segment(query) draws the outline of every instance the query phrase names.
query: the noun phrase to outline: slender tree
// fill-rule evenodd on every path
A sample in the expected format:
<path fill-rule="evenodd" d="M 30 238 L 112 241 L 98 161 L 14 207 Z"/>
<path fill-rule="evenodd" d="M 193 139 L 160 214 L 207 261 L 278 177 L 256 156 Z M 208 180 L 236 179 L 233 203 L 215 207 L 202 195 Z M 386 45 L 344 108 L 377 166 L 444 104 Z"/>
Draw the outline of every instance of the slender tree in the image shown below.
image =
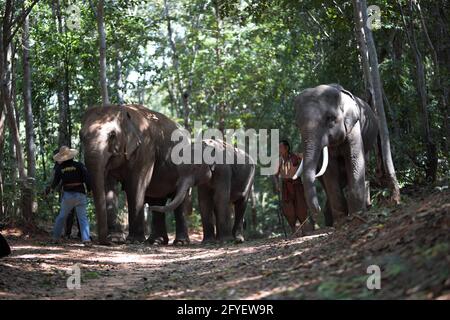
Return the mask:
<path fill-rule="evenodd" d="M 448 140 L 450 137 L 449 132 L 448 115 L 449 117 L 448 108 L 448 88 L 444 85 L 445 80 L 440 69 L 440 62 L 438 57 L 438 53 L 433 42 L 430 37 L 428 30 L 427 24 L 419 1 L 415 1 L 414 4 L 419 14 L 422 30 L 424 34 L 428 48 L 429 48 L 432 58 L 438 90 L 441 92 L 441 110 L 443 110 L 443 133 L 446 138 L 444 141 L 444 152 L 448 157 Z"/>
<path fill-rule="evenodd" d="M 23 54 L 22 58 L 23 72 L 24 75 L 23 80 L 23 95 L 25 119 L 26 135 L 27 171 L 28 184 L 27 185 L 27 193 L 24 199 L 24 205 L 28 207 L 24 213 L 32 215 L 24 216 L 26 222 L 32 224 L 34 214 L 37 209 L 37 204 L 35 201 L 34 190 L 36 174 L 36 164 L 35 160 L 36 156 L 36 148 L 34 138 L 34 123 L 31 96 L 32 98 L 30 57 L 29 53 L 30 49 L 29 34 L 29 19 L 27 15 L 23 23 L 22 42 L 22 48 Z"/>
<path fill-rule="evenodd" d="M 216 43 L 215 48 L 216 68 L 221 69 L 222 67 L 222 54 L 223 46 L 222 35 L 223 21 L 220 12 L 221 7 L 220 1 L 215 0 L 213 5 L 214 10 L 215 20 L 215 37 Z M 219 81 L 223 79 L 216 79 L 217 85 L 215 89 L 217 93 L 218 99 L 217 111 L 219 118 L 218 128 L 223 134 L 225 129 L 225 102 L 223 98 L 223 84 Z M 223 72 L 218 72 L 216 77 L 223 77 Z"/>
<path fill-rule="evenodd" d="M 58 145 L 60 146 L 65 145 L 71 147 L 71 140 L 69 126 L 69 91 L 67 63 L 67 46 L 64 46 L 64 52 L 61 54 L 65 55 L 59 59 L 58 65 L 57 84 L 57 90 L 58 112 L 59 116 L 58 137 Z M 60 40 L 66 38 L 66 31 L 64 27 L 62 11 L 60 0 L 56 0 L 54 3 L 54 12 L 56 20 L 56 25 L 57 31 L 60 36 Z M 63 75 L 62 82 L 61 79 L 61 75 Z"/>
<path fill-rule="evenodd" d="M 184 123 L 185 128 L 189 130 L 189 116 L 190 112 L 189 107 L 189 93 L 184 87 L 180 72 L 179 59 L 176 44 L 173 38 L 173 31 L 171 21 L 169 4 L 167 0 L 164 0 L 164 13 L 167 25 L 167 32 L 168 42 L 170 46 L 171 50 L 172 61 L 175 73 L 175 87 L 177 92 L 178 100 L 177 104 L 183 106 L 179 113 L 183 117 Z"/>
<path fill-rule="evenodd" d="M 399 203 L 400 199 L 400 189 L 397 179 L 391 152 L 389 133 L 383 102 L 382 85 L 378 67 L 378 59 L 375 44 L 373 37 L 371 28 L 367 28 L 367 4 L 365 0 L 353 0 L 354 10 L 354 18 L 356 27 L 360 53 L 362 60 L 366 83 L 369 87 L 370 95 L 372 100 L 372 104 L 379 119 L 380 131 L 379 135 L 381 147 L 381 153 L 386 176 L 387 183 L 391 190 L 393 202 Z"/>
<path fill-rule="evenodd" d="M 12 140 L 14 147 L 18 171 L 19 173 L 19 181 L 23 196 L 25 194 L 24 189 L 26 181 L 26 176 L 22 146 L 20 140 L 19 129 L 17 125 L 16 113 L 14 107 L 12 99 L 12 71 L 13 58 L 12 51 L 12 41 L 4 41 L 10 38 L 10 30 L 9 25 L 12 20 L 12 11 L 13 7 L 11 2 L 7 1 L 5 8 L 0 43 L 0 56 L 1 83 L 1 100 L 6 110 L 6 117 Z M 22 207 L 22 212 L 24 216 L 29 216 L 30 212 L 25 212 L 27 208 Z"/>
<path fill-rule="evenodd" d="M 110 104 L 109 99 L 107 77 L 106 54 L 106 34 L 104 24 L 104 0 L 98 0 L 97 9 L 97 21 L 99 40 L 99 50 L 100 72 L 100 82 L 102 101 L 103 106 Z"/>
<path fill-rule="evenodd" d="M 418 45 L 416 35 L 413 19 L 412 0 L 409 3 L 409 23 L 407 23 L 401 3 L 398 3 L 400 10 L 408 41 L 411 47 L 416 65 L 416 84 L 420 102 L 421 119 L 422 127 L 423 141 L 426 147 L 427 160 L 426 171 L 426 179 L 434 183 L 436 179 L 438 161 L 437 154 L 437 150 L 431 134 L 428 107 L 428 97 L 426 87 L 425 67 L 423 61 L 423 57 Z"/>
<path fill-rule="evenodd" d="M 117 99 L 117 103 L 122 104 L 124 103 L 123 92 L 123 88 L 122 67 L 122 54 L 116 42 L 115 47 L 116 47 L 115 74 L 116 74 L 115 83 Z"/>

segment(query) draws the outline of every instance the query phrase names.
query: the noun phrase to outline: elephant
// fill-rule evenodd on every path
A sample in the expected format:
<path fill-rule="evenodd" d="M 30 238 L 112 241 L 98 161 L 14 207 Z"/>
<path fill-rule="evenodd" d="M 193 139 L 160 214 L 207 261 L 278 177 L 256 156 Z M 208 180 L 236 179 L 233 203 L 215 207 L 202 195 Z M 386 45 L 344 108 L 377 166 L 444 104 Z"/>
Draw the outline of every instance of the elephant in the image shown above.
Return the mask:
<path fill-rule="evenodd" d="M 375 114 L 367 103 L 337 84 L 329 84 L 303 90 L 295 99 L 294 103 L 296 124 L 299 129 L 304 145 L 304 157 L 293 179 L 302 176 L 306 201 L 309 208 L 314 215 L 321 211 L 314 183 L 316 178 L 324 175 L 320 179 L 327 197 L 325 212 L 325 219 L 327 224 L 333 223 L 340 224 L 343 218 L 349 214 L 364 212 L 366 208 L 367 191 L 365 181 L 365 172 L 368 153 L 374 145 L 377 138 L 379 127 L 378 120 Z M 323 159 L 321 169 L 316 174 L 321 158 Z M 331 217 L 326 215 L 331 211 Z"/>
<path fill-rule="evenodd" d="M 150 205 L 160 205 L 175 195 L 178 176 L 175 166 L 170 159 L 171 150 L 175 143 L 171 139 L 172 132 L 178 129 L 178 125 L 163 114 L 153 111 L 141 105 L 108 105 L 110 106 L 89 108 L 84 114 L 80 134 L 80 139 L 83 145 L 86 166 L 91 175 L 98 231 L 98 239 L 100 244 L 109 244 L 111 234 L 118 232 L 122 233 L 121 227 L 116 220 L 117 190 L 117 183 L 120 182 L 127 196 L 129 228 L 128 241 L 141 242 L 145 241 L 144 222 L 144 205 L 146 201 Z M 174 207 L 176 224 L 176 236 L 174 244 L 189 244 L 189 238 L 183 212 L 184 203 L 180 200 L 180 206 Z M 156 238 L 162 238 L 164 243 L 168 242 L 167 232 L 161 222 L 164 218 L 157 214 L 152 217 L 152 233 L 146 241 L 153 243 Z"/>
<path fill-rule="evenodd" d="M 206 162 L 204 157 L 201 163 L 190 162 L 176 165 L 180 176 L 177 194 L 172 201 L 165 206 L 158 206 L 150 207 L 152 211 L 166 212 L 172 210 L 179 205 L 179 201 L 184 198 L 187 191 L 190 187 L 197 186 L 198 190 L 198 200 L 203 229 L 203 243 L 226 242 L 234 239 L 238 243 L 244 242 L 243 228 L 245 211 L 251 188 L 253 184 L 255 172 L 255 165 L 252 158 L 245 152 L 219 139 L 204 139 L 199 144 L 193 143 L 189 146 L 191 152 L 195 152 L 195 148 L 199 147 L 202 155 L 209 153 L 215 160 Z M 234 206 L 234 224 L 231 229 L 231 210 Z M 229 162 L 222 160 L 233 159 Z"/>

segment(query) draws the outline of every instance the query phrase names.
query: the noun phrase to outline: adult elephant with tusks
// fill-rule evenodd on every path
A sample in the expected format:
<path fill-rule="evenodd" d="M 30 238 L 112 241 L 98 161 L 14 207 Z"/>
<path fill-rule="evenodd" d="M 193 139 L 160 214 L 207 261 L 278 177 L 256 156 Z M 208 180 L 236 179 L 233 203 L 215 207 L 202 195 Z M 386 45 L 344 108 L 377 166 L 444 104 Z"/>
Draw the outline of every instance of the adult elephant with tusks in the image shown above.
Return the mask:
<path fill-rule="evenodd" d="M 255 166 L 253 159 L 245 152 L 219 139 L 206 139 L 200 142 L 187 145 L 180 152 L 180 157 L 185 159 L 177 165 L 179 176 L 177 193 L 173 200 L 165 206 L 151 206 L 150 210 L 164 212 L 174 210 L 186 196 L 189 187 L 198 186 L 198 200 L 203 226 L 203 243 L 220 242 L 234 240 L 238 243 L 244 242 L 243 227 L 244 216 L 249 195 L 254 180 Z M 192 156 L 196 154 L 202 155 L 202 161 L 193 161 Z M 231 211 L 234 207 L 234 224 L 231 223 Z"/>
<path fill-rule="evenodd" d="M 141 242 L 145 240 L 144 227 L 144 202 L 154 205 L 164 203 L 175 195 L 178 176 L 175 166 L 170 159 L 171 151 L 175 143 L 171 139 L 171 133 L 179 128 L 177 124 L 162 114 L 152 111 L 141 105 L 113 105 L 102 107 L 89 108 L 83 117 L 80 138 L 83 144 L 85 157 L 85 163 L 92 179 L 92 186 L 97 220 L 98 236 L 100 244 L 110 244 L 110 235 L 123 234 L 121 227 L 117 220 L 116 211 L 117 195 L 116 184 L 120 182 L 127 196 L 129 229 L 127 240 L 131 242 Z M 189 239 L 183 213 L 183 200 L 175 209 L 176 231 L 175 244 L 188 244 Z M 161 238 L 164 243 L 168 241 L 164 218 L 159 215 L 152 215 L 152 233 L 148 240 L 152 244 L 156 238 Z"/>
<path fill-rule="evenodd" d="M 314 183 L 317 177 L 322 176 L 321 181 L 324 187 L 327 198 L 326 210 L 331 210 L 333 220 L 338 223 L 345 215 L 361 212 L 366 209 L 367 192 L 365 181 L 365 172 L 367 160 L 367 154 L 374 144 L 378 133 L 378 119 L 368 104 L 339 85 L 332 84 L 330 85 L 322 85 L 302 91 L 295 100 L 296 124 L 300 131 L 304 145 L 304 158 L 293 179 L 302 176 L 306 201 L 310 210 L 316 214 L 321 210 L 318 201 L 316 190 Z M 316 171 L 322 161 L 319 172 Z"/>

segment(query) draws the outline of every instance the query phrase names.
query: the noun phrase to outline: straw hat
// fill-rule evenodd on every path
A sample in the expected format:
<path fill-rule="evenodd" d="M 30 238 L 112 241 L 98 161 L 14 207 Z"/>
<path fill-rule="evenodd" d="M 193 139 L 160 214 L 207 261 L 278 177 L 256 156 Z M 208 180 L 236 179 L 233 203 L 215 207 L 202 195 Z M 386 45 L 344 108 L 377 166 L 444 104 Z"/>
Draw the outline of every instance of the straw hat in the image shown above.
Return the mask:
<path fill-rule="evenodd" d="M 75 149 L 70 149 L 70 148 L 66 146 L 62 146 L 59 151 L 56 155 L 54 155 L 53 159 L 58 162 L 63 162 L 74 158 L 78 153 L 79 152 Z"/>

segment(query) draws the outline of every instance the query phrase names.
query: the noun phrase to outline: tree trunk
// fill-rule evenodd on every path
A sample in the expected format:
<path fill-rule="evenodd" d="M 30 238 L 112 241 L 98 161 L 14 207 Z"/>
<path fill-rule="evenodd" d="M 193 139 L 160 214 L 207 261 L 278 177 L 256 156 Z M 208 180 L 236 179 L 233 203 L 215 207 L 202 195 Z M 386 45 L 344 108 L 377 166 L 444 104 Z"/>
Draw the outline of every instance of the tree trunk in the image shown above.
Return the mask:
<path fill-rule="evenodd" d="M 176 45 L 173 39 L 173 32 L 171 24 L 171 20 L 169 10 L 169 6 L 167 0 L 164 0 L 164 12 L 167 25 L 168 40 L 170 47 L 172 51 L 172 61 L 175 73 L 175 84 L 177 92 L 178 99 L 175 101 L 178 101 L 178 106 L 182 105 L 182 110 L 177 114 L 183 115 L 184 125 L 187 130 L 190 130 L 189 119 L 190 110 L 189 109 L 189 97 L 190 93 L 186 90 L 186 91 L 182 88 L 184 87 L 181 78 L 179 64 L 178 54 L 177 50 Z"/>
<path fill-rule="evenodd" d="M 365 86 L 365 90 L 371 92 L 365 92 L 366 97 L 373 100 L 373 86 L 371 74 L 370 70 L 369 57 L 369 53 L 367 47 L 366 41 L 365 30 L 362 26 L 362 17 L 360 13 L 359 9 L 355 1 L 353 8 L 354 7 L 355 30 L 356 34 L 356 38 L 358 43 L 359 55 L 361 59 Z"/>
<path fill-rule="evenodd" d="M 361 17 L 359 14 L 358 8 L 355 3 L 354 7 L 354 11 L 355 27 L 356 37 L 358 44 L 359 55 L 361 60 L 363 72 L 365 90 L 364 97 L 374 111 L 376 110 L 375 104 L 373 88 L 373 80 L 371 74 L 370 64 L 369 59 L 369 52 L 367 47 L 365 30 L 363 27 L 362 15 Z M 375 176 L 377 180 L 377 184 L 382 185 L 384 184 L 383 180 L 387 174 L 386 173 L 385 167 L 383 164 L 383 160 L 381 144 L 381 140 L 379 136 L 377 139 L 377 145 L 374 149 L 376 160 Z"/>
<path fill-rule="evenodd" d="M 66 52 L 64 52 L 64 57 L 65 58 L 61 57 L 58 68 L 59 69 L 58 80 L 61 74 L 64 74 L 64 81 L 58 81 L 57 88 L 58 113 L 59 115 L 58 140 L 58 146 L 60 147 L 64 145 L 71 147 L 71 140 L 69 132 L 69 121 L 68 117 L 69 113 L 69 101 L 68 92 L 66 92 L 66 88 L 68 88 L 68 83 L 66 68 Z M 62 37 L 66 34 L 63 26 L 61 8 L 59 0 L 55 1 L 56 26 L 58 32 Z"/>
<path fill-rule="evenodd" d="M 38 108 L 38 118 L 39 126 L 38 124 L 39 132 L 39 146 L 40 144 L 39 153 L 41 158 L 42 166 L 42 181 L 47 181 L 47 172 L 46 157 L 44 149 L 46 149 L 45 138 L 44 140 L 45 134 L 46 124 L 45 120 L 42 115 L 41 108 Z"/>
<path fill-rule="evenodd" d="M 0 101 L 0 154 L 2 154 L 4 138 L 5 136 L 5 124 L 6 116 L 5 111 L 3 107 L 3 103 L 4 102 Z"/>
<path fill-rule="evenodd" d="M 417 89 L 420 101 L 420 106 L 423 139 L 426 147 L 427 158 L 426 175 L 426 179 L 431 182 L 436 182 L 437 166 L 438 162 L 436 146 L 433 141 L 430 129 L 428 107 L 428 99 L 426 89 L 425 67 L 424 67 L 422 55 L 420 51 L 417 43 L 413 20 L 412 2 L 411 1 L 409 11 L 410 15 L 409 24 L 407 24 L 403 9 L 399 2 L 400 11 L 405 28 L 406 34 L 413 53 L 416 64 L 416 80 Z"/>
<path fill-rule="evenodd" d="M 223 43 L 221 43 L 221 38 L 222 20 L 220 16 L 219 5 L 219 1 L 214 1 L 214 8 L 216 23 L 216 28 L 215 32 L 216 38 L 216 45 L 215 49 L 216 57 L 216 68 L 220 69 L 222 68 L 221 55 L 221 48 L 223 48 Z M 224 135 L 225 127 L 225 103 L 223 100 L 223 85 L 219 84 L 221 79 L 215 79 L 218 83 L 216 90 L 216 94 L 219 100 L 217 104 L 218 108 L 217 112 L 219 116 L 218 122 L 218 128 Z M 223 72 L 218 72 L 218 77 L 222 76 Z"/>
<path fill-rule="evenodd" d="M 392 71 L 397 74 L 401 74 L 402 71 L 401 62 L 399 58 L 402 53 L 402 47 L 398 45 L 398 38 L 397 40 L 398 31 L 393 31 L 390 37 L 388 49 L 389 54 L 392 61 L 393 69 Z M 387 96 L 383 88 L 383 98 L 386 105 L 389 110 L 391 110 L 392 122 L 394 138 L 395 141 L 400 141 L 400 137 L 401 133 L 398 115 L 395 110 L 395 109 L 390 106 Z"/>
<path fill-rule="evenodd" d="M 10 130 L 11 137 L 13 143 L 9 145 L 14 148 L 14 153 L 19 174 L 19 181 L 22 199 L 21 204 L 22 213 L 24 218 L 32 217 L 32 213 L 30 210 L 30 202 L 27 202 L 27 177 L 25 169 L 22 147 L 20 143 L 19 131 L 17 123 L 18 119 L 17 113 L 13 104 L 12 95 L 14 84 L 12 74 L 13 70 L 12 68 L 14 56 L 12 54 L 12 38 L 19 28 L 13 29 L 17 23 L 21 27 L 32 8 L 37 2 L 36 0 L 27 8 L 24 7 L 23 12 L 13 20 L 14 12 L 14 2 L 10 0 L 5 0 L 0 36 L 0 103 L 2 107 L 0 109 L 0 121 L 5 111 L 6 115 L 6 120 Z M 0 131 L 0 138 L 3 139 L 3 133 Z"/>
<path fill-rule="evenodd" d="M 17 166 L 19 174 L 19 180 L 20 188 L 23 192 L 22 195 L 25 195 L 24 188 L 27 179 L 26 176 L 22 147 L 20 143 L 20 138 L 16 120 L 15 112 L 14 107 L 12 103 L 11 96 L 11 87 L 12 83 L 11 78 L 11 66 L 12 62 L 11 49 L 11 44 L 9 44 L 7 48 L 2 52 L 6 57 L 4 65 L 6 65 L 2 76 L 3 79 L 1 89 L 2 100 L 6 108 L 6 113 L 7 123 L 9 127 L 12 139 L 13 144 L 15 148 L 15 153 Z M 27 206 L 22 206 L 22 213 L 24 217 L 29 217 L 32 213 L 27 211 Z"/>
<path fill-rule="evenodd" d="M 34 125 L 31 100 L 31 73 L 29 51 L 29 21 L 28 16 L 25 20 L 23 27 L 22 43 L 23 47 L 23 71 L 24 75 L 23 82 L 23 90 L 24 108 L 26 128 L 26 147 L 28 159 L 27 164 L 27 173 L 30 178 L 35 178 L 35 174 L 36 170 L 35 165 L 35 152 L 34 129 Z"/>
<path fill-rule="evenodd" d="M 357 36 L 361 48 L 363 63 L 365 63 L 364 70 L 370 70 L 369 74 L 364 75 L 368 82 L 371 95 L 372 103 L 379 120 L 381 149 L 383 164 L 385 170 L 387 182 L 392 194 L 392 200 L 396 203 L 400 203 L 400 194 L 399 185 L 397 180 L 391 152 L 389 133 L 383 102 L 382 87 L 378 66 L 378 58 L 372 32 L 367 26 L 367 4 L 365 0 L 353 0 L 355 25 L 358 31 Z"/>
<path fill-rule="evenodd" d="M 436 24 L 435 36 L 436 42 L 435 40 L 438 63 L 440 66 L 440 74 L 442 75 L 443 101 L 442 105 L 447 107 L 442 110 L 443 117 L 442 126 L 444 132 L 443 136 L 445 137 L 444 142 L 444 148 L 445 154 L 448 160 L 450 149 L 450 125 L 449 121 L 450 117 L 450 104 L 449 102 L 450 98 L 449 94 L 450 82 L 450 77 L 444 77 L 450 73 L 450 25 L 448 22 L 447 17 L 443 11 L 444 5 L 441 1 L 435 1 L 432 8 L 433 18 Z"/>
<path fill-rule="evenodd" d="M 70 89 L 69 87 L 70 83 L 69 70 L 69 64 L 70 62 L 67 49 L 66 50 L 65 54 L 64 69 L 64 90 L 63 88 L 64 96 L 64 109 L 66 110 L 67 132 L 67 139 L 66 144 L 68 147 L 72 147 L 71 143 L 72 131 L 72 123 L 70 105 Z"/>
<path fill-rule="evenodd" d="M 3 179 L 1 163 L 0 164 L 0 221 L 4 219 L 4 214 L 5 214 L 3 202 L 4 196 L 4 192 Z"/>
<path fill-rule="evenodd" d="M 179 118 L 179 113 L 177 99 L 176 101 L 173 85 L 171 80 L 168 80 L 167 83 L 167 88 L 170 104 L 171 113 L 174 115 L 177 115 Z M 164 66 L 166 66 L 165 63 Z"/>
<path fill-rule="evenodd" d="M 440 108 L 443 112 L 443 116 L 444 120 L 443 125 L 444 146 L 443 148 L 445 156 L 448 157 L 448 139 L 450 138 L 448 124 L 448 88 L 442 83 L 445 82 L 445 77 L 443 77 L 440 69 L 440 65 L 437 51 L 430 37 L 423 13 L 420 5 L 418 0 L 415 4 L 420 17 L 421 24 L 423 33 L 424 33 L 427 44 L 430 50 L 434 66 L 435 71 L 435 75 L 438 89 L 441 93 L 441 108 Z M 445 38 L 440 38 L 438 39 L 446 41 Z M 441 33 L 439 29 L 438 34 Z"/>
<path fill-rule="evenodd" d="M 35 161 L 36 157 L 36 148 L 34 138 L 34 125 L 31 97 L 31 73 L 29 51 L 29 20 L 27 16 L 24 21 L 22 37 L 23 55 L 23 91 L 24 107 L 26 131 L 27 168 L 28 183 L 26 185 L 26 192 L 24 195 L 24 206 L 27 206 L 27 210 L 25 210 L 24 215 L 25 222 L 29 224 L 33 224 L 33 218 L 37 208 L 37 203 L 34 196 L 34 190 L 36 170 L 36 165 Z M 26 216 L 25 214 L 31 214 L 30 216 Z"/>
<path fill-rule="evenodd" d="M 115 84 L 116 90 L 117 99 L 117 103 L 121 105 L 124 103 L 123 96 L 123 89 L 122 68 L 122 55 L 119 48 L 118 48 L 116 44 L 116 62 L 115 66 L 116 80 Z"/>
<path fill-rule="evenodd" d="M 99 45 L 100 77 L 100 81 L 102 101 L 102 105 L 105 106 L 109 104 L 109 100 L 107 78 L 106 55 L 106 35 L 104 27 L 104 0 L 98 0 L 97 11 L 97 22 L 99 38 Z"/>

